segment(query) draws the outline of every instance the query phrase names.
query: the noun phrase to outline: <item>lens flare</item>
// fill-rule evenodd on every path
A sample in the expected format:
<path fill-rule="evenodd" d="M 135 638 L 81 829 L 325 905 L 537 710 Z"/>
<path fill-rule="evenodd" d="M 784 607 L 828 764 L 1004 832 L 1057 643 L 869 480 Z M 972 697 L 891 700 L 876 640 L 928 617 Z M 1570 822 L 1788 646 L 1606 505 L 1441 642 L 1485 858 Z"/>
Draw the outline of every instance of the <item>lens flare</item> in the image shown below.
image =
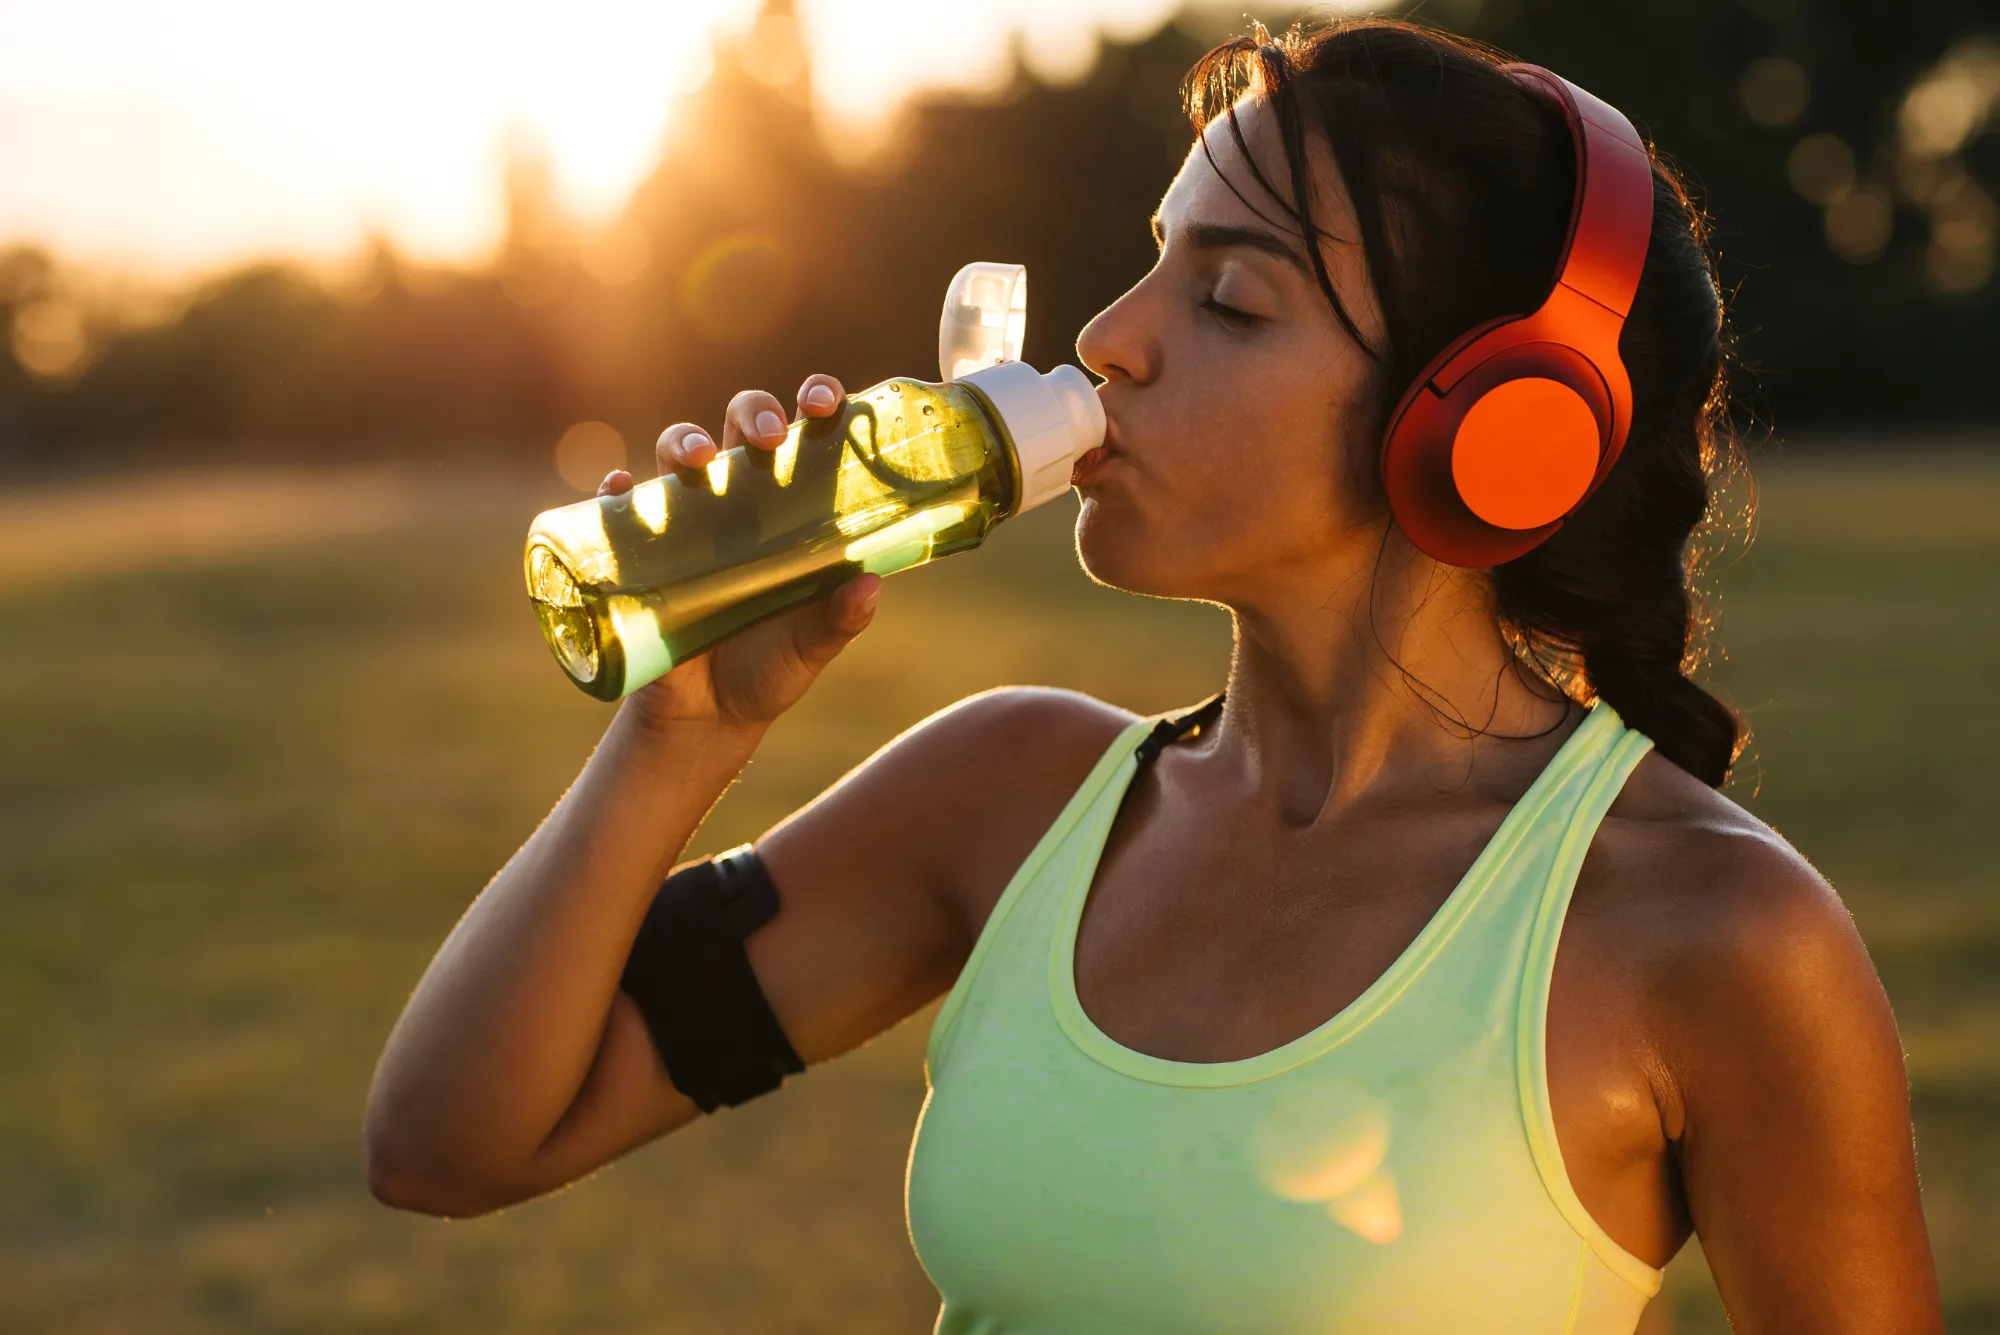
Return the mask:
<path fill-rule="evenodd" d="M 1322 1204 L 1330 1218 L 1371 1243 L 1388 1244 L 1401 1236 L 1403 1222 L 1395 1179 L 1387 1164 L 1391 1129 L 1386 1105 L 1365 1093 L 1336 1084 L 1299 1090 L 1270 1107 L 1257 1130 L 1252 1145 L 1253 1159 L 1267 1188 L 1283 1199 L 1303 1204 Z"/>
<path fill-rule="evenodd" d="M 717 341 L 734 342 L 756 338 L 777 327 L 788 316 L 797 288 L 796 262 L 789 248 L 779 238 L 763 233 L 732 233 L 705 246 L 688 266 L 681 283 L 681 306 L 693 328 Z"/>

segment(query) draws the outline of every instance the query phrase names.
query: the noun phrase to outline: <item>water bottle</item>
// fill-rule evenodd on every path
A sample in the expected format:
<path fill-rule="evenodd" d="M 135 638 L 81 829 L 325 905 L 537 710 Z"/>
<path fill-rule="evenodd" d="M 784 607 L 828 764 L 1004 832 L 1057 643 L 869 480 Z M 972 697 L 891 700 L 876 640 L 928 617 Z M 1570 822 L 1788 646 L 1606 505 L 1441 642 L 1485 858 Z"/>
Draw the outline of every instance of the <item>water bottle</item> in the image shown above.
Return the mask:
<path fill-rule="evenodd" d="M 850 396 L 833 417 L 801 419 L 775 451 L 738 446 L 698 469 L 684 469 L 610 496 L 559 507 L 536 516 L 528 536 L 525 560 L 528 591 L 555 659 L 576 686 L 603 700 L 617 700 L 749 624 L 825 594 L 859 573 L 891 574 L 980 544 L 995 524 L 1064 493 L 1076 459 L 1103 441 L 1105 420 L 1090 379 L 1072 365 L 1041 374 L 1017 360 L 1025 330 L 1026 276 L 1020 265 L 968 264 L 952 281 L 940 327 L 940 383 L 897 377 Z"/>

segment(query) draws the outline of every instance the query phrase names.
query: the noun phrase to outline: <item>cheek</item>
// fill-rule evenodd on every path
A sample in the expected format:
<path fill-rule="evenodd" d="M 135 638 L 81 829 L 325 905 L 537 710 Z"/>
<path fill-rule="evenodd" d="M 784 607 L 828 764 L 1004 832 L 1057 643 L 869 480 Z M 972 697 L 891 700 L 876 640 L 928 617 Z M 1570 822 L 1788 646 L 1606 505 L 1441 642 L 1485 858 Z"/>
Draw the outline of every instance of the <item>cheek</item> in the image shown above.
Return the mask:
<path fill-rule="evenodd" d="M 1170 348 L 1159 378 L 1120 404 L 1119 425 L 1130 459 L 1115 460 L 1085 493 L 1076 533 L 1079 557 L 1094 579 L 1131 591 L 1167 597 L 1210 597 L 1257 570 L 1321 558 L 1374 515 L 1368 497 L 1376 441 L 1366 439 L 1373 382 L 1369 364 L 1345 342 L 1313 332 L 1284 343 L 1232 346 L 1202 339 Z"/>
<path fill-rule="evenodd" d="M 1287 412 L 1253 398 L 1211 420 L 1182 420 L 1172 438 L 1153 436 L 1144 460 L 1116 460 L 1087 491 L 1077 521 L 1076 544 L 1084 568 L 1098 581 L 1131 591 L 1163 597 L 1214 597 L 1237 577 L 1274 565 L 1313 559 L 1335 545 L 1353 517 L 1347 474 L 1349 445 L 1336 426 L 1337 414 L 1322 400 L 1309 411 Z"/>

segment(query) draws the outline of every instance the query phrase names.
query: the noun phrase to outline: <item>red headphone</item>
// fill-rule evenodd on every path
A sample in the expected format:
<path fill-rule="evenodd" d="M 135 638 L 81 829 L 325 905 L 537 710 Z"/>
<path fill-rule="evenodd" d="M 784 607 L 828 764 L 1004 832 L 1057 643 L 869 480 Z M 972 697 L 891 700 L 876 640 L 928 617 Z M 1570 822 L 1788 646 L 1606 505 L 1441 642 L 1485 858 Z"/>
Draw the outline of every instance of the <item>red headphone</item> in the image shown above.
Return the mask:
<path fill-rule="evenodd" d="M 1576 186 L 1571 218 L 1552 288 L 1538 310 L 1477 326 L 1451 343 L 1421 372 L 1391 414 L 1382 445 L 1382 475 L 1394 518 L 1417 547 L 1438 560 L 1462 567 L 1488 567 L 1514 559 L 1546 540 L 1606 476 L 1624 445 L 1632 412 L 1630 378 L 1618 352 L 1618 339 L 1639 282 L 1651 232 L 1654 180 L 1647 151 L 1626 116 L 1594 96 L 1538 65 L 1508 64 L 1502 72 L 1564 111 L 1576 150 Z"/>

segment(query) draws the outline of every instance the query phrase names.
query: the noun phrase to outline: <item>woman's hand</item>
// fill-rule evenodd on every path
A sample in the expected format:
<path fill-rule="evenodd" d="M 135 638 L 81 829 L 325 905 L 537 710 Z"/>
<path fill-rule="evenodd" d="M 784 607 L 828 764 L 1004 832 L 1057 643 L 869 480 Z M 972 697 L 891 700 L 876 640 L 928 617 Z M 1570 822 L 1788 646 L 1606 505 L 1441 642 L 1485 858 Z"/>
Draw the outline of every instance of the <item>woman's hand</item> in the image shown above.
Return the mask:
<path fill-rule="evenodd" d="M 826 666 L 871 621 L 881 578 L 871 574 L 852 579 L 829 596 L 744 629 L 632 694 L 632 709 L 647 725 L 706 724 L 755 729 L 763 727 L 796 702 Z M 705 467 L 720 452 L 741 446 L 772 451 L 785 441 L 788 426 L 778 399 L 762 390 L 737 393 L 728 406 L 720 447 L 705 429 L 689 422 L 673 425 L 660 435 L 655 451 L 662 473 Z M 802 417 L 828 417 L 838 412 L 845 392 L 837 379 L 823 374 L 809 377 L 799 388 L 796 404 Z M 600 496 L 620 494 L 634 486 L 631 475 L 621 470 L 609 474 L 598 490 Z"/>

